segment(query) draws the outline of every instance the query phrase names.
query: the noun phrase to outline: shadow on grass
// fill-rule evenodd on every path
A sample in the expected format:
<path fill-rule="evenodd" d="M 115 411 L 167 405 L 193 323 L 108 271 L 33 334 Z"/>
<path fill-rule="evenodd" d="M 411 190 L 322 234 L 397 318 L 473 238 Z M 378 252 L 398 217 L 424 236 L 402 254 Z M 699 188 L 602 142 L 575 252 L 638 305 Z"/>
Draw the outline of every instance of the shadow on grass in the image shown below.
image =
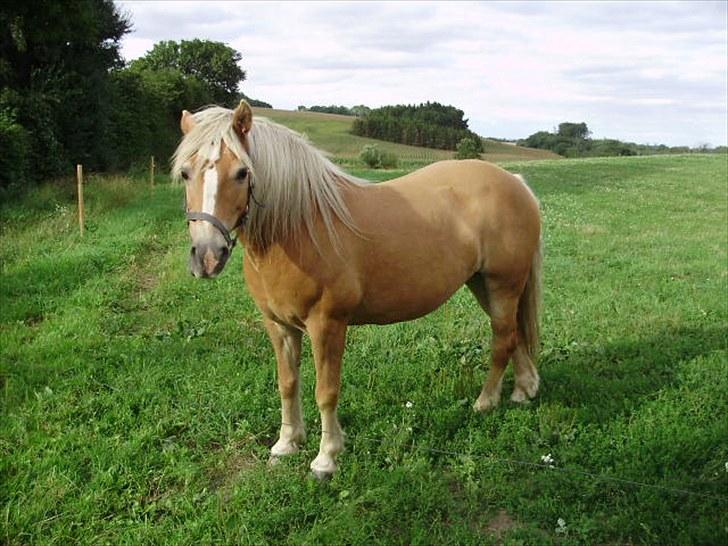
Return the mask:
<path fill-rule="evenodd" d="M 545 351 L 541 360 L 542 389 L 539 396 L 540 401 L 558 402 L 566 406 L 580 409 L 582 422 L 602 423 L 640 404 L 666 387 L 675 385 L 680 368 L 679 364 L 726 348 L 727 336 L 725 330 L 718 327 L 708 328 L 687 328 L 669 329 L 641 339 L 628 339 L 607 344 L 564 350 L 556 349 Z"/>

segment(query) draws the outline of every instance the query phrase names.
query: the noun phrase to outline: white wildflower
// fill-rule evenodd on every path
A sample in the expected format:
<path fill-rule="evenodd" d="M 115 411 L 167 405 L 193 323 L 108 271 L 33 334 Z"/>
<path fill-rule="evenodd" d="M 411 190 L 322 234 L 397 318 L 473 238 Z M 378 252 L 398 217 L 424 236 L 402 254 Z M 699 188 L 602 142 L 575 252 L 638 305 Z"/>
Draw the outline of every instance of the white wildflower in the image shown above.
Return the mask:
<path fill-rule="evenodd" d="M 411 409 L 413 406 L 414 405 L 412 401 L 408 401 L 405 404 L 405 406 L 407 409 Z"/>
<path fill-rule="evenodd" d="M 567 530 L 566 523 L 564 519 L 562 518 L 558 518 L 557 522 L 557 526 L 555 530 L 556 534 L 565 534 Z"/>
<path fill-rule="evenodd" d="M 555 462 L 550 452 L 548 454 L 541 456 L 541 459 L 542 463 L 549 465 L 551 467 L 553 467 Z"/>

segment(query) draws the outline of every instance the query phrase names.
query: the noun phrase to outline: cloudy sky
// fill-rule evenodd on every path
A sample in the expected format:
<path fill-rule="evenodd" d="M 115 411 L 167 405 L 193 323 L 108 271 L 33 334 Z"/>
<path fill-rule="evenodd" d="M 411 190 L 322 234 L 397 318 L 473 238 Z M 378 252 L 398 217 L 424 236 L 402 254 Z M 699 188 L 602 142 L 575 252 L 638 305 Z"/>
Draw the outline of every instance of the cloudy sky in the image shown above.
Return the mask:
<path fill-rule="evenodd" d="M 241 88 L 247 95 L 271 103 L 275 108 L 294 109 L 299 105 L 332 104 L 377 106 L 433 100 L 463 108 L 473 130 L 485 136 L 516 138 L 552 128 L 562 121 L 587 122 L 595 138 L 608 137 L 644 143 L 725 145 L 728 138 L 728 2 L 723 0 L 715 2 L 499 2 L 477 3 L 437 2 L 312 2 L 278 3 L 118 1 L 122 10 L 130 14 L 135 29 L 123 41 L 122 53 L 128 61 L 143 55 L 158 41 L 200 38 L 225 42 L 242 53 L 247 79 Z"/>

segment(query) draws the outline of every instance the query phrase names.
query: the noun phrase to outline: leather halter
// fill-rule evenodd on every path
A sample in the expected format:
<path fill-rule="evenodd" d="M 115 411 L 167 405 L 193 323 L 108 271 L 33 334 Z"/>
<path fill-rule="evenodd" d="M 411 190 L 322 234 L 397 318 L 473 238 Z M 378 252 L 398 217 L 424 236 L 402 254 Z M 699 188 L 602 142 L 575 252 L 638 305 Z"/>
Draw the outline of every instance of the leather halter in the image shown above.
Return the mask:
<path fill-rule="evenodd" d="M 248 171 L 248 202 L 245 208 L 232 228 L 228 230 L 224 223 L 217 217 L 209 213 L 190 211 L 188 207 L 185 193 L 185 206 L 186 220 L 188 224 L 192 221 L 206 221 L 215 227 L 221 234 L 225 240 L 228 249 L 231 253 L 237 242 L 237 232 L 231 238 L 231 234 L 243 226 L 246 222 L 250 207 L 251 199 L 257 206 L 264 207 L 254 196 L 253 192 L 254 186 L 252 175 Z"/>
<path fill-rule="evenodd" d="M 186 219 L 188 223 L 191 221 L 206 221 L 213 225 L 221 234 L 225 239 L 228 250 L 232 251 L 237 241 L 237 234 L 233 237 L 231 237 L 230 233 L 234 232 L 246 222 L 249 206 L 248 204 L 236 223 L 229 232 L 222 221 L 213 215 L 202 212 L 194 212 L 186 211 Z"/>

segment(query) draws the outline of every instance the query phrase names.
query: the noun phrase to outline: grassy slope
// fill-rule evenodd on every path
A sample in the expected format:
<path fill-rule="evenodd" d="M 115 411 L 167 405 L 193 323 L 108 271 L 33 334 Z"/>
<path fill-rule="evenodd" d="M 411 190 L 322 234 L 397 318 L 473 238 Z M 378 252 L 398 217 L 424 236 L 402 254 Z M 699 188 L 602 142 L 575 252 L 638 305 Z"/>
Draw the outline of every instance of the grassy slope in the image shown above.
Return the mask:
<path fill-rule="evenodd" d="M 347 116 L 309 112 L 299 112 L 258 108 L 253 108 L 256 115 L 264 116 L 298 131 L 306 134 L 315 145 L 333 155 L 342 158 L 357 157 L 363 146 L 367 144 L 374 144 L 395 154 L 401 159 L 410 161 L 425 162 L 451 158 L 453 153 L 449 151 L 410 146 L 356 136 L 349 133 L 353 117 Z M 519 147 L 485 139 L 483 159 L 491 161 L 507 161 L 560 158 L 561 157 L 548 151 Z"/>
<path fill-rule="evenodd" d="M 349 438 L 339 474 L 329 483 L 311 482 L 306 473 L 319 439 L 309 348 L 303 362 L 305 414 L 311 436 L 303 452 L 273 470 L 266 467 L 267 452 L 275 437 L 279 418 L 272 350 L 239 273 L 241 257 L 239 249 L 220 280 L 205 283 L 190 277 L 185 268 L 187 245 L 178 187 L 160 185 L 153 194 L 124 180 L 95 180 L 88 186 L 87 213 L 92 228 L 83 241 L 77 236 L 71 186 L 45 186 L 20 203 L 0 209 L 0 384 L 0 541 L 9 544 L 375 544 L 542 544 L 627 543 L 718 544 L 726 541 L 726 501 L 679 495 L 500 461 L 511 458 L 536 463 L 549 452 L 559 467 L 721 496 L 728 490 L 728 413 L 726 361 L 726 158 L 688 156 L 523 163 L 511 167 L 527 175 L 542 202 L 546 229 L 545 295 L 541 395 L 527 408 L 507 404 L 487 415 L 474 415 L 469 407 L 480 388 L 488 349 L 487 320 L 465 290 L 432 315 L 403 325 L 352 328 L 348 339 L 340 414 Z M 566 521 L 565 533 L 556 531 L 558 517 Z M 428 447 L 462 454 L 450 455 L 420 449 Z"/>

